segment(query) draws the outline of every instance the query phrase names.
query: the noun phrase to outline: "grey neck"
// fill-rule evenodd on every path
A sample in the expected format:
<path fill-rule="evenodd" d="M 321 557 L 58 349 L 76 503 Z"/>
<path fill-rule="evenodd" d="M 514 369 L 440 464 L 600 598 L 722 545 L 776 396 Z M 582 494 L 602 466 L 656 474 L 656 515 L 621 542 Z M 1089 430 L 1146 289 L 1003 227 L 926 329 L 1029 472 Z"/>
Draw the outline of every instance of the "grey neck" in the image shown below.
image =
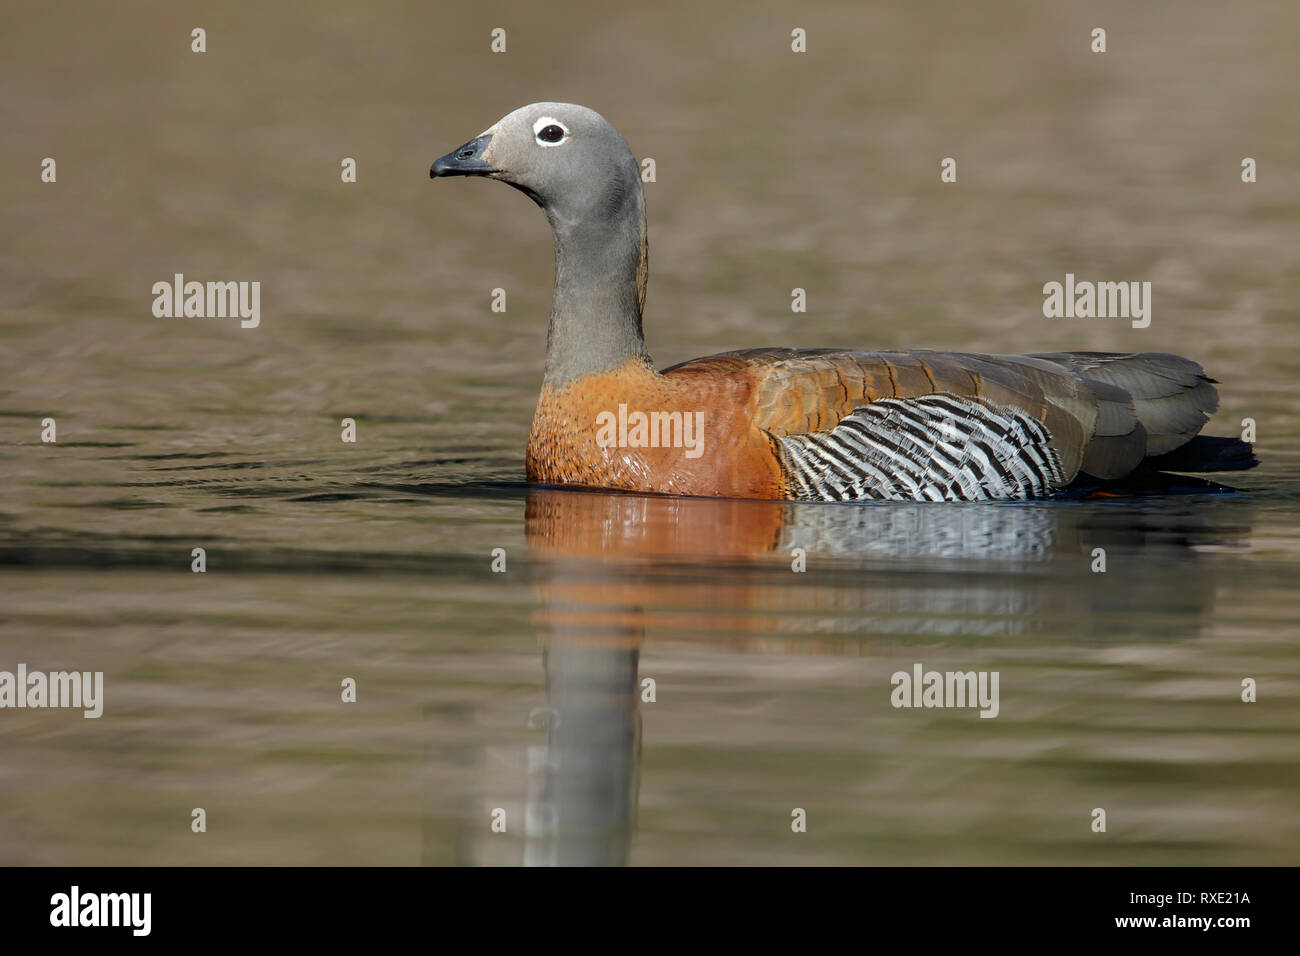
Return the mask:
<path fill-rule="evenodd" d="M 585 197 L 567 207 L 544 206 L 553 232 L 555 252 L 555 284 L 548 336 L 544 384 L 558 389 L 583 376 L 614 370 L 635 358 L 654 368 L 644 346 L 641 319 L 646 271 L 646 240 L 644 203 L 639 174 L 633 162 L 631 175 L 609 185 L 603 194 Z"/>

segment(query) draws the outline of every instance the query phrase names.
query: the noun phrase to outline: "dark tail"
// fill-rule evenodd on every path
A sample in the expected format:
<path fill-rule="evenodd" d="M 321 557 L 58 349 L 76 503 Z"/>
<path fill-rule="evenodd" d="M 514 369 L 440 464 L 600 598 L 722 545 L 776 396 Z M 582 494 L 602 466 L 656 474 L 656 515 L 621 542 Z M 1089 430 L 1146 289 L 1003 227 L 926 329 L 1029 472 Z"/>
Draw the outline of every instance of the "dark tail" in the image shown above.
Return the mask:
<path fill-rule="evenodd" d="M 1199 364 L 1183 357 L 1166 353 L 1049 353 L 1036 356 L 1069 368 L 1096 395 L 1099 413 L 1096 432 L 1086 447 L 1081 471 L 1098 478 L 1119 479 L 1134 472 L 1209 472 L 1246 470 L 1258 464 L 1251 445 L 1234 438 L 1202 436 L 1197 434 L 1219 405 L 1214 379 L 1207 377 Z"/>
<path fill-rule="evenodd" d="M 1256 467 L 1259 463 L 1250 444 L 1235 438 L 1199 435 L 1169 453 L 1147 458 L 1143 463 L 1144 467 L 1160 471 L 1206 473 L 1204 472 L 1243 471 Z"/>

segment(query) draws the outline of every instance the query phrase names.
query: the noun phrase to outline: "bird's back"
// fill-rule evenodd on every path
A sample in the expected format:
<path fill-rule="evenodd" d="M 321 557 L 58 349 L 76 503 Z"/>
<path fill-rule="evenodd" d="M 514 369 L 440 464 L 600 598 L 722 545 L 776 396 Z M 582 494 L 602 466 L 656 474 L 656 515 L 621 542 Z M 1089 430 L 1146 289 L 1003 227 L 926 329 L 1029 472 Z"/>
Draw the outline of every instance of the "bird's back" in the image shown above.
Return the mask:
<path fill-rule="evenodd" d="M 1034 355 L 986 355 L 925 350 L 889 352 L 830 350 L 756 349 L 697 359 L 664 371 L 664 379 L 744 378 L 749 384 L 749 417 L 753 426 L 769 437 L 781 467 L 785 498 L 1034 498 L 1061 488 L 1081 473 L 1102 479 L 1119 479 L 1135 471 L 1147 458 L 1167 455 L 1192 441 L 1217 406 L 1217 393 L 1198 363 L 1171 354 L 1049 353 Z"/>

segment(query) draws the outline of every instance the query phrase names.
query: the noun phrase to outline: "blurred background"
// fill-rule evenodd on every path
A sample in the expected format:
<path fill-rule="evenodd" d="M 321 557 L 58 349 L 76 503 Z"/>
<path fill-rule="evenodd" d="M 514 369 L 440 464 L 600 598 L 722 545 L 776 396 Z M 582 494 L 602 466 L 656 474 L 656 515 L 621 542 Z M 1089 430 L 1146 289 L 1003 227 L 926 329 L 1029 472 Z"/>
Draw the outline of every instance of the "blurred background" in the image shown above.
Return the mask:
<path fill-rule="evenodd" d="M 0 710 L 0 863 L 19 864 L 720 864 L 1288 864 L 1300 850 L 1297 409 L 1300 366 L 1299 7 L 1279 2 L 699 3 L 12 3 L 0 39 L 0 668 L 104 670 L 106 712 Z M 689 501 L 528 489 L 522 455 L 541 377 L 553 261 L 545 218 L 522 194 L 487 181 L 428 181 L 428 164 L 519 106 L 541 99 L 578 102 L 601 111 L 658 170 L 646 192 L 651 246 L 646 340 L 659 365 L 749 346 L 1174 351 L 1199 360 L 1222 385 L 1215 435 L 1256 420 L 1262 468 L 1231 478 L 1243 494 L 1008 505 L 862 506 Z M 889 674 L 924 667 L 1001 672 L 1001 715 L 891 708 Z M 1153 323 L 1043 318 L 1043 283 L 1082 279 L 1152 282 Z M 262 321 L 154 318 L 152 285 L 178 273 L 191 280 L 260 280 Z M 1240 702 L 1242 677 L 1259 681 L 1259 703 Z M 207 548 L 207 573 L 190 573 L 191 548 Z M 939 160 L 952 156 L 959 182 L 940 184 Z M 357 444 L 339 441 L 341 418 L 357 419 Z M 790 313 L 791 288 L 807 289 L 808 312 Z M 357 679 L 357 704 L 339 702 L 342 678 Z M 193 807 L 207 809 L 208 833 L 190 833 Z M 1106 28 L 1108 53 L 1090 53 L 1092 28 Z M 1107 574 L 1089 572 L 1094 547 L 1107 548 Z M 1241 183 L 1242 157 L 1258 161 L 1258 183 Z M 42 158 L 57 159 L 57 184 L 40 182 Z M 57 419 L 58 444 L 40 442 L 44 417 Z M 790 572 L 793 547 L 808 551 L 807 573 Z M 357 160 L 357 183 L 340 182 L 342 158 Z M 793 28 L 806 29 L 808 53 L 790 52 Z M 206 29 L 207 53 L 191 53 L 192 28 Z M 1107 833 L 1090 832 L 1095 807 L 1108 810 Z M 507 573 L 490 572 L 492 549 L 506 549 Z M 790 832 L 794 807 L 807 810 L 807 833 Z M 507 313 L 489 311 L 496 287 L 508 291 Z M 495 27 L 506 29 L 507 52 L 490 52 Z"/>

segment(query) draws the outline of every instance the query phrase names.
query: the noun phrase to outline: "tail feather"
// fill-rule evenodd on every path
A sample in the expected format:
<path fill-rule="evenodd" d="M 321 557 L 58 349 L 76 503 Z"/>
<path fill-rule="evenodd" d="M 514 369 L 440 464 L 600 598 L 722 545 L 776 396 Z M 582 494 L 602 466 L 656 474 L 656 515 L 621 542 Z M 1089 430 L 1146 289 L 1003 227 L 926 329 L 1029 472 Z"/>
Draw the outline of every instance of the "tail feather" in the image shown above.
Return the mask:
<path fill-rule="evenodd" d="M 1218 395 L 1213 382 L 1198 363 L 1183 357 L 1166 353 L 1111 354 L 1107 353 L 1053 353 L 1037 356 L 1066 367 L 1097 394 L 1100 410 L 1097 432 L 1085 450 L 1084 471 L 1099 478 L 1120 477 L 1143 461 L 1170 455 L 1194 440 L 1218 406 Z M 1241 467 L 1239 454 L 1221 456 L 1223 461 L 1236 463 L 1232 471 Z M 1136 432 L 1142 431 L 1140 453 L 1134 456 Z M 1188 455 L 1188 461 L 1200 461 L 1204 454 Z M 1128 425 L 1128 434 L 1123 441 L 1116 440 Z"/>
<path fill-rule="evenodd" d="M 1244 471 L 1255 467 L 1260 463 L 1254 454 L 1254 446 L 1236 438 L 1212 436 L 1196 436 L 1184 445 L 1166 454 L 1149 458 L 1143 463 L 1147 468 L 1163 471 L 1200 473 L 1227 471 Z"/>

